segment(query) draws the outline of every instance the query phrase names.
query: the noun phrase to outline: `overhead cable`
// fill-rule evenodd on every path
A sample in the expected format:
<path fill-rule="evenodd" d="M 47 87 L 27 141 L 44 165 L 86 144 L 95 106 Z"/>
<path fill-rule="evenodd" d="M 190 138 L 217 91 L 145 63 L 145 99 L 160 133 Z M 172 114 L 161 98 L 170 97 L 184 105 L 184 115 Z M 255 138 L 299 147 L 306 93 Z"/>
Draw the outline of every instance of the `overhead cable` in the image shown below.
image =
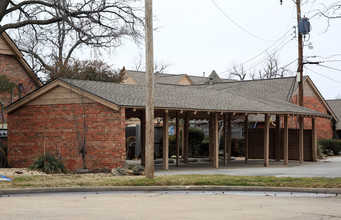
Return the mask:
<path fill-rule="evenodd" d="M 341 72 L 341 69 L 333 68 L 334 67 L 329 67 L 324 65 L 318 64 L 318 66 L 319 66 L 333 70 Z"/>
<path fill-rule="evenodd" d="M 330 78 L 330 77 L 324 75 L 310 69 L 306 67 L 303 67 L 306 69 L 316 74 L 328 79 L 333 81 L 334 82 L 340 83 L 341 85 L 341 81 L 335 80 L 334 78 Z"/>
<path fill-rule="evenodd" d="M 275 42 L 267 48 L 255 56 L 247 60 L 241 64 L 238 65 L 229 69 L 218 74 L 219 75 L 223 74 L 232 70 L 235 68 L 237 68 L 244 65 L 249 62 L 257 58 L 265 53 L 268 55 L 267 51 L 274 46 L 283 39 L 284 39 L 288 37 L 292 35 L 287 36 L 287 34 L 292 30 L 289 30 Z"/>
<path fill-rule="evenodd" d="M 276 40 L 265 39 L 261 37 L 255 35 L 248 31 L 236 22 L 220 8 L 218 4 L 213 0 L 210 1 L 221 11 L 221 12 L 224 16 L 239 28 L 245 32 L 246 33 L 258 39 L 265 41 L 274 41 Z"/>

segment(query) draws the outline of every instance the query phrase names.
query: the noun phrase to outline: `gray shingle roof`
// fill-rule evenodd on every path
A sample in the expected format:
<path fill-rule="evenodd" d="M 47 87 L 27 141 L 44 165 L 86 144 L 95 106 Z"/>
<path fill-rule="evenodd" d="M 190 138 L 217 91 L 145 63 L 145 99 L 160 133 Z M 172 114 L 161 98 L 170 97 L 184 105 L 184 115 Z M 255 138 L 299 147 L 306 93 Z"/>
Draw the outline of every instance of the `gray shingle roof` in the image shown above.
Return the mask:
<path fill-rule="evenodd" d="M 173 74 L 161 73 L 157 73 L 153 76 L 155 76 L 155 82 L 161 84 L 171 84 L 175 85 L 179 83 L 180 80 L 184 78 L 186 74 Z M 145 85 L 146 75 L 146 73 L 141 71 L 137 71 L 127 70 L 126 71 L 137 83 L 141 85 Z M 208 84 L 209 82 L 209 77 L 204 77 L 187 75 L 192 81 L 194 85 Z M 216 73 L 212 75 L 214 79 L 214 83 L 221 82 L 234 82 L 235 80 L 230 79 L 217 79 L 217 77 L 219 78 L 219 77 Z"/>
<path fill-rule="evenodd" d="M 335 114 L 338 118 L 339 119 L 341 119 L 341 99 L 336 99 L 338 100 L 327 100 L 328 105 L 329 105 Z M 341 122 L 339 122 L 336 124 L 336 128 L 337 130 L 341 130 Z"/>
<path fill-rule="evenodd" d="M 154 79 L 156 83 L 169 84 L 178 84 L 178 82 L 186 75 L 184 74 L 168 74 L 160 73 L 156 73 L 154 74 L 155 78 Z M 146 79 L 146 73 L 147 72 L 126 70 L 129 75 L 137 82 L 141 85 L 145 85 Z"/>
<path fill-rule="evenodd" d="M 258 112 L 298 114 L 304 114 L 326 116 L 327 115 L 283 101 L 270 99 L 252 98 L 241 96 L 228 92 L 222 92 L 211 87 L 191 86 L 165 85 L 157 84 L 155 87 L 154 96 L 155 108 L 164 108 L 185 109 L 215 111 L 248 112 Z M 145 86 L 141 85 L 132 85 L 101 82 L 64 79 L 60 79 L 63 81 L 104 99 L 119 106 L 132 107 L 145 107 Z"/>
<path fill-rule="evenodd" d="M 256 80 L 236 81 L 224 83 L 214 84 L 214 87 L 219 91 L 224 91 L 248 97 L 255 97 L 269 99 L 273 99 L 285 101 L 290 101 L 293 94 L 297 89 L 296 77 L 287 77 L 283 78 L 260 80 Z"/>

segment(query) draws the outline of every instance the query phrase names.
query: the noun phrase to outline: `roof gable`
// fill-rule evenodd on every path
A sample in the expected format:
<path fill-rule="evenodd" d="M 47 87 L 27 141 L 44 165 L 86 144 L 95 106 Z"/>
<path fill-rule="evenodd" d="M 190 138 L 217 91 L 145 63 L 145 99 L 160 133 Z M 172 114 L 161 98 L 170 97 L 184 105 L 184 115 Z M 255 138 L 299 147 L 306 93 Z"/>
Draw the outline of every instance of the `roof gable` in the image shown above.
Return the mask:
<path fill-rule="evenodd" d="M 338 119 L 341 119 L 341 99 L 338 99 L 334 100 L 327 100 L 328 105 L 329 105 L 335 114 Z M 336 125 L 336 129 L 339 130 L 341 130 L 341 124 L 339 121 Z"/>
<path fill-rule="evenodd" d="M 46 85 L 26 96 L 18 100 L 5 108 L 5 113 L 7 114 L 19 108 L 24 105 L 33 105 L 54 104 L 69 104 L 82 103 L 97 102 L 114 110 L 119 110 L 118 106 L 102 98 L 88 92 L 84 90 L 69 84 L 61 80 L 57 79 Z M 55 92 L 63 94 L 57 96 Z M 66 95 L 67 92 L 70 95 Z M 82 100 L 79 99 L 82 98 Z"/>
<path fill-rule="evenodd" d="M 11 39 L 6 32 L 4 32 L 0 34 L 0 54 L 7 55 L 15 56 L 18 61 L 20 64 L 22 66 L 29 77 L 37 86 L 37 87 L 41 87 L 43 85 L 39 78 L 38 77 L 24 59 L 23 56 L 23 55 L 18 48 Z"/>

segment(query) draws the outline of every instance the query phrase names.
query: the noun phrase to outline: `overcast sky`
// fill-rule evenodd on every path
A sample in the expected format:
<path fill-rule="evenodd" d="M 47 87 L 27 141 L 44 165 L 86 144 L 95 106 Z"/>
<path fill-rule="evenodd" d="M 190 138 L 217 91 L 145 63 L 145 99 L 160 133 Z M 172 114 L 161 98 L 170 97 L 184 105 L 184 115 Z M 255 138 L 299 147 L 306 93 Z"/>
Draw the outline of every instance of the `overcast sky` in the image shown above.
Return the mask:
<path fill-rule="evenodd" d="M 153 0 L 153 12 L 155 17 L 154 26 L 158 28 L 154 33 L 154 56 L 157 63 L 170 64 L 165 72 L 177 74 L 182 73 L 201 76 L 205 71 L 207 76 L 214 69 L 223 79 L 228 77 L 228 70 L 234 65 L 239 65 L 243 63 L 245 68 L 257 72 L 265 64 L 260 61 L 266 59 L 267 54 L 276 51 L 281 66 L 285 66 L 297 58 L 297 38 L 294 38 L 292 26 L 296 26 L 296 11 L 295 4 L 289 0 L 284 0 L 281 6 L 279 0 L 246 0 L 242 1 L 210 0 Z M 341 45 L 340 41 L 341 35 L 341 20 L 332 21 L 326 32 L 327 24 L 325 19 L 314 19 L 310 20 L 312 27 L 312 32 L 305 42 L 307 46 L 311 42 L 314 46 L 314 50 L 309 50 L 308 46 L 304 47 L 304 56 L 321 56 L 314 59 L 309 57 L 309 61 L 333 61 L 322 64 L 334 68 L 341 69 Z M 333 99 L 341 95 L 341 72 L 316 65 L 305 65 L 309 70 L 305 69 L 304 74 L 309 75 L 322 94 L 327 99 Z M 128 69 L 134 69 L 134 61 L 138 60 L 140 54 L 144 55 L 144 44 L 137 46 L 131 42 L 127 42 L 108 58 L 108 62 L 118 67 L 124 66 Z M 313 10 L 321 6 L 318 2 L 313 5 L 307 4 L 302 6 L 302 16 L 310 17 L 314 14 Z M 297 61 L 287 67 L 296 75 Z M 231 18 L 237 25 L 230 21 L 227 16 Z M 258 55 L 258 57 L 250 61 L 245 62 Z M 322 1 L 327 4 L 329 0 Z M 220 6 L 220 10 L 214 3 Z M 261 65 L 254 65 L 261 62 Z"/>

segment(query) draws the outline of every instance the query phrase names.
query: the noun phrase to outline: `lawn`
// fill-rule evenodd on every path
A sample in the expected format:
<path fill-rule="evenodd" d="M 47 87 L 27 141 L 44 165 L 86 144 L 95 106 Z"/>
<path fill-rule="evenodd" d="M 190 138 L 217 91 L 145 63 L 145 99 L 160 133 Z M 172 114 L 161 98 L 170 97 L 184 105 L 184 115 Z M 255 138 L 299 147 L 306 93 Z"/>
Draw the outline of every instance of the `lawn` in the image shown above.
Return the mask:
<path fill-rule="evenodd" d="M 314 188 L 341 188 L 341 178 L 321 178 L 317 177 L 313 178 L 301 178 L 279 177 L 247 176 L 210 175 L 187 175 L 157 176 L 153 179 L 147 179 L 143 176 L 116 176 L 109 174 L 67 174 L 63 175 L 17 175 L 7 176 L 14 180 L 11 182 L 0 182 L 0 189 L 27 188 L 65 187 L 85 187 L 108 186 L 180 186 L 184 185 L 201 186 L 205 185 L 212 186 L 249 186 L 272 187 L 291 187 Z"/>

